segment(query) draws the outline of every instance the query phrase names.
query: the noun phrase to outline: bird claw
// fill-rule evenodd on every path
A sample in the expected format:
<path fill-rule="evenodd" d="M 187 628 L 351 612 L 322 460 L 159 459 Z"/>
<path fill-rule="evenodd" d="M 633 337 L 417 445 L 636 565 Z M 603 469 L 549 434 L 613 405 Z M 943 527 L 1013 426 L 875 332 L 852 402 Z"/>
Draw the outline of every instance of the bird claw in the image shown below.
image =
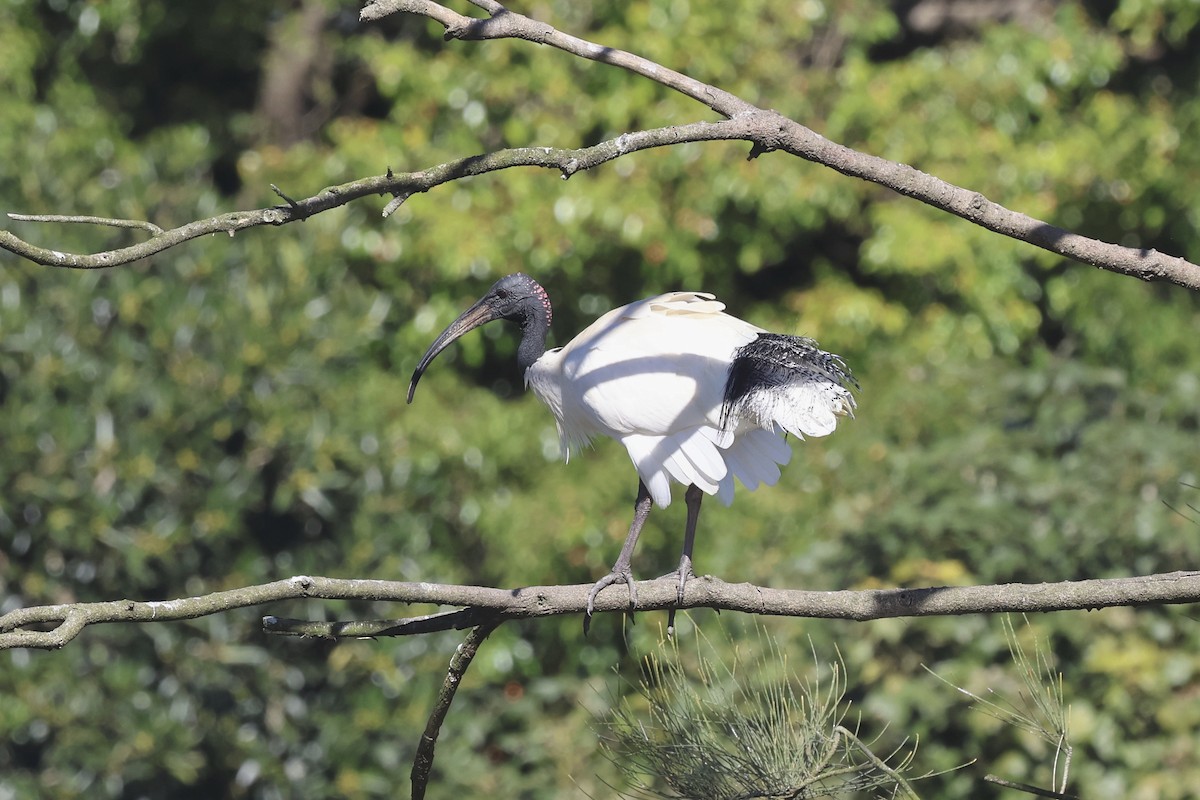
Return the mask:
<path fill-rule="evenodd" d="M 595 601 L 601 591 L 609 586 L 618 583 L 625 583 L 628 587 L 630 599 L 630 609 L 635 611 L 637 604 L 637 591 L 635 582 L 630 569 L 620 570 L 615 569 L 603 577 L 594 584 L 588 596 L 584 625 L 585 635 L 588 630 L 594 610 Z"/>
<path fill-rule="evenodd" d="M 684 599 L 684 592 L 686 583 L 688 579 L 696 577 L 692 567 L 692 563 L 689 556 L 685 555 L 681 559 L 678 569 L 676 573 L 678 577 L 677 598 L 677 603 L 682 606 Z"/>
<path fill-rule="evenodd" d="M 667 633 L 669 637 L 674 635 L 674 623 L 677 610 L 683 604 L 685 587 L 687 580 L 696 577 L 692 567 L 690 556 L 684 554 L 681 558 L 677 572 L 671 573 L 678 576 L 677 595 L 677 606 L 669 609 L 668 616 Z"/>

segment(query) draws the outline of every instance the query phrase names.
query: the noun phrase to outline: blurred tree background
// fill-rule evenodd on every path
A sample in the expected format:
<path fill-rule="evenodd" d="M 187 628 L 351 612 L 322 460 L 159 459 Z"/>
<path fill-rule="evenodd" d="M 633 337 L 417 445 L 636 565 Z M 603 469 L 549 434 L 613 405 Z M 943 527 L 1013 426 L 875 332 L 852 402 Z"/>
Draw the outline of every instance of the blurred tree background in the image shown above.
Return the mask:
<path fill-rule="evenodd" d="M 1185 509 L 1199 500 L 1200 297 L 1071 263 L 782 153 L 747 161 L 745 143 L 712 143 L 644 152 L 564 182 L 552 171 L 507 172 L 441 187 L 380 220 L 383 199 L 334 210 L 302 224 L 192 242 L 135 265 L 102 272 L 55 271 L 0 254 L 0 608 L 77 600 L 170 598 L 306 574 L 512 586 L 593 581 L 608 569 L 624 536 L 636 482 L 623 450 L 609 441 L 563 467 L 550 414 L 522 390 L 509 331 L 486 329 L 444 354 L 412 407 L 403 404 L 407 378 L 433 334 L 502 273 L 527 270 L 552 292 L 559 345 L 607 307 L 677 287 L 715 291 L 734 313 L 771 329 L 810 335 L 846 357 L 863 384 L 858 418 L 827 439 L 800 444 L 779 486 L 706 509 L 697 544 L 697 571 L 776 586 L 827 589 L 1107 577 L 1200 566 L 1200 529 Z M 354 2 L 170 4 L 164 0 L 3 0 L 0 4 L 0 197 L 4 211 L 95 214 L 152 220 L 165 227 L 219 212 L 274 203 L 270 182 L 295 196 L 386 169 L 409 170 L 503 146 L 590 144 L 631 129 L 708 119 L 699 106 L 641 78 L 524 42 L 443 43 L 438 25 L 404 16 L 361 27 Z M 1200 260 L 1200 6 L 1193 0 L 740 2 L 539 0 L 516 8 L 576 35 L 640 53 L 790 116 L 844 144 L 911 165 L 1083 234 Z M 0 653 L 0 798 L 403 797 L 411 758 L 458 635 L 334 644 L 263 636 L 253 609 L 188 623 L 92 628 L 61 652 Z M 506 624 L 484 645 L 442 733 L 432 796 L 607 797 L 619 774 L 598 752 L 593 726 L 657 638 L 661 615 L 642 614 L 633 628 L 606 614 L 583 639 L 578 618 Z M 1200 786 L 1200 635 L 1190 608 L 1052 614 L 1032 621 L 1058 656 L 1073 717 L 1072 788 L 1084 797 L 1184 798 Z M 918 772 L 980 761 L 917 786 L 926 797 L 999 797 L 982 773 L 1047 785 L 1048 749 L 978 713 L 919 665 L 976 691 L 1016 687 L 998 618 L 764 623 L 785 650 L 844 658 L 865 734 L 919 735 Z M 674 567 L 683 525 L 682 503 L 651 517 L 634 568 L 646 578 Z M 11 222 L 19 236 L 53 248 L 88 252 L 126 244 L 137 232 Z M 403 614 L 405 608 L 317 602 L 271 607 L 270 614 L 337 618 Z M 734 622 L 701 612 L 691 618 L 711 634 Z"/>

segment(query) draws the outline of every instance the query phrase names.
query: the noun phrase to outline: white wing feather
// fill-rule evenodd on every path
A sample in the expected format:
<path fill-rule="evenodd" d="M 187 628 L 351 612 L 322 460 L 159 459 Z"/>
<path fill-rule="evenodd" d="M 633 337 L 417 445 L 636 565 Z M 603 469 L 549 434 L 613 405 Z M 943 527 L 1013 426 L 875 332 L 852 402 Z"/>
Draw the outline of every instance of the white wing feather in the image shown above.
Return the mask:
<path fill-rule="evenodd" d="M 526 383 L 548 405 L 556 419 L 564 458 L 599 435 L 621 440 L 657 506 L 670 505 L 670 480 L 695 485 L 729 505 L 735 478 L 751 490 L 762 484 L 773 485 L 792 454 L 782 432 L 823 436 L 837 425 L 829 401 L 815 393 L 825 391 L 820 386 L 796 385 L 769 400 L 757 398 L 731 426 L 722 418 L 726 379 L 735 353 L 758 337 L 762 329 L 723 313 L 724 305 L 706 293 L 672 292 L 614 309 L 597 320 L 561 349 L 549 351 L 526 372 Z M 767 415 L 766 402 L 778 406 Z"/>

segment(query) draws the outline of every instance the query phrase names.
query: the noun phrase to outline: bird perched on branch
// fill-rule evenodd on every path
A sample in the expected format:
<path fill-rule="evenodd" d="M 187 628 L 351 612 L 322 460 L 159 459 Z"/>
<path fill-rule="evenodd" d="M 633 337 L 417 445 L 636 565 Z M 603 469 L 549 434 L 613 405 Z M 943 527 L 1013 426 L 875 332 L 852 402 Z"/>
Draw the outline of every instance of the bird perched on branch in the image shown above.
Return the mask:
<path fill-rule="evenodd" d="M 655 296 L 609 311 L 561 348 L 546 350 L 545 342 L 552 320 L 552 306 L 545 289 L 527 275 L 518 272 L 501 279 L 436 338 L 415 368 L 407 395 L 411 404 L 417 383 L 434 358 L 457 338 L 486 323 L 500 318 L 517 324 L 522 332 L 517 357 L 526 383 L 555 416 L 564 459 L 599 435 L 623 443 L 640 477 L 633 521 L 620 554 L 610 573 L 595 583 L 588 598 L 587 621 L 600 591 L 616 582 L 628 585 L 631 607 L 636 607 L 636 590 L 631 570 L 632 552 L 652 505 L 669 506 L 672 480 L 686 486 L 687 522 L 678 573 L 678 598 L 682 602 L 685 582 L 692 574 L 691 557 L 702 495 L 715 495 L 727 506 L 733 499 L 735 477 L 748 489 L 775 484 L 792 453 L 784 433 L 801 438 L 832 434 L 841 415 L 852 415 L 856 403 L 849 389 L 858 385 L 840 357 L 821 350 L 813 339 L 771 333 L 725 313 L 712 294 L 680 291 Z"/>

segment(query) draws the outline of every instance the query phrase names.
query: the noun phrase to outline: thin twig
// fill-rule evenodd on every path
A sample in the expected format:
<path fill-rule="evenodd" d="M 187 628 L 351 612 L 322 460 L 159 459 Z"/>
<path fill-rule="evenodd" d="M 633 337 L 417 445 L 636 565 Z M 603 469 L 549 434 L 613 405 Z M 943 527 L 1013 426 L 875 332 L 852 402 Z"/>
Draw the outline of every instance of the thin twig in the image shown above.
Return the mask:
<path fill-rule="evenodd" d="M 287 203 L 291 207 L 294 209 L 298 208 L 296 201 L 286 194 L 275 184 L 271 182 L 270 187 L 273 192 Z"/>
<path fill-rule="evenodd" d="M 870 762 L 874 767 L 893 781 L 896 788 L 903 791 L 905 795 L 913 800 L 918 800 L 918 797 L 907 780 L 898 772 L 873 753 L 856 735 L 841 724 L 834 727 L 835 734 L 847 738 Z"/>
<path fill-rule="evenodd" d="M 267 633 L 326 639 L 365 638 L 412 635 L 451 630 L 463 630 L 495 619 L 498 615 L 492 610 L 472 607 L 458 610 L 401 619 L 337 621 L 315 621 L 266 616 L 262 620 L 263 631 Z"/>
<path fill-rule="evenodd" d="M 411 195 L 410 193 L 398 193 L 388 203 L 383 210 L 381 215 L 385 218 L 389 217 L 403 205 Z"/>
<path fill-rule="evenodd" d="M 366 4 L 359 14 L 362 21 L 376 20 L 394 13 L 412 13 L 435 20 L 445 26 L 445 39 L 482 40 L 513 38 L 554 47 L 570 54 L 623 69 L 672 89 L 729 118 L 741 113 L 759 111 L 756 107 L 741 98 L 641 56 L 612 47 L 598 44 L 559 31 L 548 24 L 509 10 L 499 3 L 488 0 L 472 0 L 473 4 L 484 10 L 489 16 L 485 18 L 463 16 L 439 4 L 425 0 L 379 0 Z"/>
<path fill-rule="evenodd" d="M 983 780 L 997 785 L 1042 797 L 1053 798 L 1060 800 L 1077 800 L 1076 796 L 1067 794 L 1001 778 L 997 776 L 988 774 L 984 776 Z"/>
<path fill-rule="evenodd" d="M 424 798 L 434 757 L 436 743 L 442 725 L 462 679 L 481 645 L 502 620 L 497 619 L 480 625 L 472 629 L 453 655 L 437 701 L 430 715 L 419 743 L 411 772 L 412 800 L 420 800 Z"/>
<path fill-rule="evenodd" d="M 56 215 L 52 214 L 42 215 L 23 214 L 10 212 L 7 216 L 11 219 L 18 221 L 60 223 L 95 224 L 119 228 L 144 230 L 154 235 L 159 235 L 163 233 L 163 229 L 149 221 L 114 218 L 84 215 Z"/>

